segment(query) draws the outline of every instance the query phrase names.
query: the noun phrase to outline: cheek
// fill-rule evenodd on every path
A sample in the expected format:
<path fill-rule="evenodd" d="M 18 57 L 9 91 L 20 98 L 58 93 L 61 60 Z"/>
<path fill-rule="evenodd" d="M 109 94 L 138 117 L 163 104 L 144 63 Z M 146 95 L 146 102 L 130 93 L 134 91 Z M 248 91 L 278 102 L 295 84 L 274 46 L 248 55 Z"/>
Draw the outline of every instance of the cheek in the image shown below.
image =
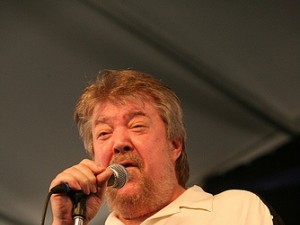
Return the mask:
<path fill-rule="evenodd" d="M 148 148 L 148 151 L 144 152 L 143 153 L 143 157 L 148 163 L 148 164 L 150 171 L 154 169 L 152 168 L 156 168 L 160 171 L 164 168 L 166 164 L 169 164 L 172 159 L 171 151 L 170 147 L 167 143 L 163 142 L 153 142 L 157 144 L 154 144 L 154 146 L 152 142 L 152 148 Z"/>
<path fill-rule="evenodd" d="M 94 161 L 105 167 L 108 167 L 110 163 L 111 157 L 112 159 L 112 154 L 109 153 L 109 151 L 106 151 L 105 148 L 98 146 L 94 146 Z"/>

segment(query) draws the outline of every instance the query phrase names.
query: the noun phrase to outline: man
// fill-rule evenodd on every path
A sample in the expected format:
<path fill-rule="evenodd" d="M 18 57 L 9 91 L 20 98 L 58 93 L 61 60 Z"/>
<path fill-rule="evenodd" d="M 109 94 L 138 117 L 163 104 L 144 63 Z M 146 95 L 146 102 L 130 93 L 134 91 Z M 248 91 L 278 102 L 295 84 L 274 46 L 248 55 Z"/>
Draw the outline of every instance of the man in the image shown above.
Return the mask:
<path fill-rule="evenodd" d="M 186 185 L 189 175 L 189 169 L 185 147 L 186 136 L 180 103 L 175 93 L 159 81 L 148 75 L 132 70 L 107 70 L 102 72 L 97 80 L 85 89 L 77 104 L 75 111 L 75 118 L 86 149 L 91 153 L 92 160 L 86 159 L 61 173 L 52 181 L 50 188 L 62 183 L 67 183 L 73 190 L 82 190 L 87 196 L 87 209 L 85 223 L 89 223 L 99 210 L 106 197 L 111 213 L 105 223 L 117 225 L 121 224 L 130 225 L 140 224 L 147 225 L 175 224 L 204 225 L 238 224 L 249 225 L 273 225 L 269 210 L 256 195 L 245 191 L 228 191 L 215 196 L 205 192 L 200 187 L 196 186 L 187 189 Z M 56 194 L 51 199 L 53 218 L 53 225 L 66 224 L 74 224 L 71 214 L 72 204 L 68 196 Z M 115 163 L 123 165 L 129 173 L 129 181 L 119 190 L 105 185 L 112 172 L 106 167 Z"/>

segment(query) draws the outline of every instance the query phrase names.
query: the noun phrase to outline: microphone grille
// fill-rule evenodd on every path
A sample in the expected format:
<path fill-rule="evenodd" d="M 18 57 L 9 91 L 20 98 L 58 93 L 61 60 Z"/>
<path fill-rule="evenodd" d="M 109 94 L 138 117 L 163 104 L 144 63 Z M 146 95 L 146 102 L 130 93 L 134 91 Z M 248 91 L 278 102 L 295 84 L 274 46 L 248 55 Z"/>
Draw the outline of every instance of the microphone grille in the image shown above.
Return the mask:
<path fill-rule="evenodd" d="M 108 167 L 113 171 L 113 174 L 108 181 L 108 186 L 110 186 L 114 188 L 120 189 L 121 188 L 125 185 L 128 180 L 128 173 L 125 167 L 119 164 L 113 164 Z"/>

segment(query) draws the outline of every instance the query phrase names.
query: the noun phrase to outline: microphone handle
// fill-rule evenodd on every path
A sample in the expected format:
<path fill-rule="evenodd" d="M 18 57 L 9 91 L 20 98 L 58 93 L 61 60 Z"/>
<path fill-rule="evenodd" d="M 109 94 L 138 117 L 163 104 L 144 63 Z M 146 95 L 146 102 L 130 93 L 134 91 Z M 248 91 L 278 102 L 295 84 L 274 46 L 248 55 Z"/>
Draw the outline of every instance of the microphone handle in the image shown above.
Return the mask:
<path fill-rule="evenodd" d="M 74 192 L 71 194 L 71 198 L 73 203 L 72 215 L 74 220 L 74 225 L 83 225 L 83 222 L 86 216 L 86 203 L 87 195 L 80 191 L 76 191 L 78 192 Z"/>

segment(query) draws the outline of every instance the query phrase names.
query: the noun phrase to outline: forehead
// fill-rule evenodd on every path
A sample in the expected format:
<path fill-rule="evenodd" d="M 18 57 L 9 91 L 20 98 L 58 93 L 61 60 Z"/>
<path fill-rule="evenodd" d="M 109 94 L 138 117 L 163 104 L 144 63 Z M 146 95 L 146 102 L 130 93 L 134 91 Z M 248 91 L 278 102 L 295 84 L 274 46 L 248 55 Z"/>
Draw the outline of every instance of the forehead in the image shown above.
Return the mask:
<path fill-rule="evenodd" d="M 104 120 L 110 118 L 120 117 L 129 119 L 135 116 L 159 116 L 158 110 L 157 110 L 153 100 L 149 99 L 147 99 L 141 100 L 137 99 L 134 101 L 125 100 L 117 101 L 109 101 L 109 100 L 102 102 L 98 102 L 95 106 L 92 117 L 92 121 L 98 120 Z"/>

